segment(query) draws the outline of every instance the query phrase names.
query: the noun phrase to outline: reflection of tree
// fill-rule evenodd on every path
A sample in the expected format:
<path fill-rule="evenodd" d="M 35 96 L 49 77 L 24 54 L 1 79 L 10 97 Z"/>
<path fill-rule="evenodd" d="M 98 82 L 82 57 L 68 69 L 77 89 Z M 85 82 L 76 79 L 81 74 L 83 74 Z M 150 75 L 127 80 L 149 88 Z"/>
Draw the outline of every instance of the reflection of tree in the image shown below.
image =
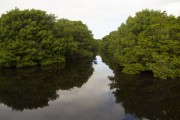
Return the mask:
<path fill-rule="evenodd" d="M 115 95 L 117 103 L 121 103 L 125 109 L 126 113 L 135 115 L 139 118 L 144 118 L 142 117 L 152 120 L 180 120 L 180 79 L 169 79 L 165 80 L 157 79 L 153 78 L 151 74 L 149 73 L 144 73 L 140 75 L 132 75 L 134 76 L 126 75 L 121 73 L 121 70 L 118 70 L 117 66 L 118 65 L 112 62 L 108 62 L 107 58 L 103 57 L 107 63 L 113 69 L 115 74 L 113 77 L 109 77 L 109 78 L 112 82 L 110 85 L 111 89 L 113 89 L 113 94 Z"/>
<path fill-rule="evenodd" d="M 58 96 L 55 92 L 60 89 L 65 90 L 72 89 L 70 88 L 77 87 L 81 87 L 88 79 L 92 74 L 93 73 L 92 62 L 91 60 L 84 60 L 84 59 L 74 63 L 70 63 L 64 67 L 60 66 L 56 66 L 40 67 L 36 68 L 20 69 L 10 69 L 0 70 L 0 102 L 5 104 L 13 109 L 23 111 L 21 110 L 28 109 L 35 109 L 41 107 L 48 106 L 48 101 L 51 100 L 55 100 Z"/>

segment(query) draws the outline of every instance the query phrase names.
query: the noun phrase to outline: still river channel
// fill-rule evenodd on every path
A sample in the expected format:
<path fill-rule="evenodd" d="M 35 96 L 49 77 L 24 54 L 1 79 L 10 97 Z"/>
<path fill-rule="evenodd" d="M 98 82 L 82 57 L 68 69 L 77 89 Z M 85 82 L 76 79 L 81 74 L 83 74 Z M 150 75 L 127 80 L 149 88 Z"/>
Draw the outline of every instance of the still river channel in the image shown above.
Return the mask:
<path fill-rule="evenodd" d="M 179 81 L 168 81 L 165 83 L 160 83 L 153 80 L 136 80 L 139 78 L 136 76 L 135 80 L 131 77 L 126 81 L 127 76 L 118 78 L 115 71 L 111 70 L 102 60 L 100 56 L 96 56 L 96 60 L 94 62 L 86 60 L 70 64 L 65 66 L 55 66 L 42 68 L 2 70 L 0 72 L 0 120 L 152 120 L 160 119 L 165 120 L 177 120 L 180 118 L 179 99 L 180 101 Z M 117 82 L 113 79 L 122 79 L 122 82 Z"/>

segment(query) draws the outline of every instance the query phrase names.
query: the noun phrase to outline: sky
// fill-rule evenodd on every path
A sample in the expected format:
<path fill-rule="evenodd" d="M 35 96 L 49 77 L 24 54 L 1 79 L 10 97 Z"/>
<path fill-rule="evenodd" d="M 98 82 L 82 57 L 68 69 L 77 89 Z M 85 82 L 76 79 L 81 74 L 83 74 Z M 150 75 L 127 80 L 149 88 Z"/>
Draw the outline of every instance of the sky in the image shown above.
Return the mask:
<path fill-rule="evenodd" d="M 172 14 L 176 16 L 180 16 L 180 0 L 0 0 L 0 15 L 15 8 L 16 7 L 20 9 L 20 10 L 27 9 L 33 9 L 31 8 L 47 11 L 47 13 L 51 13 L 56 15 L 59 18 L 66 18 L 70 20 L 80 20 L 87 25 L 90 30 L 91 30 L 93 34 L 95 39 L 100 39 L 106 35 L 107 35 L 112 31 L 117 30 L 118 27 L 130 16 L 134 16 L 136 12 L 140 11 L 144 9 L 151 9 L 165 11 L 169 14 Z"/>

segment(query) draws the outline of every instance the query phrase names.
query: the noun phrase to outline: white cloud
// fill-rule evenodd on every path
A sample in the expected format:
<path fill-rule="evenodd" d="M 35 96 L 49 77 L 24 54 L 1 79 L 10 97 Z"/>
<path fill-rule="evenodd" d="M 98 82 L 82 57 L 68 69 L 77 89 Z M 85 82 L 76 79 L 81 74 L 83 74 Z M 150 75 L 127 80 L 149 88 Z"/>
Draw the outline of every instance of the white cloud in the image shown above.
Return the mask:
<path fill-rule="evenodd" d="M 60 18 L 67 18 L 71 20 L 81 20 L 86 24 L 88 25 L 89 29 L 91 29 L 93 33 L 95 38 L 101 38 L 118 27 L 119 27 L 121 23 L 125 21 L 129 15 L 134 15 L 136 12 L 146 8 L 150 9 L 154 9 L 158 10 L 167 11 L 168 14 L 173 14 L 179 17 L 180 13 L 180 1 L 178 0 L 158 0 L 154 1 L 144 0 L 50 0 L 25 0 L 27 1 L 21 0 L 0 0 L 0 14 L 4 13 L 9 10 L 13 9 L 17 7 L 21 9 L 30 9 L 32 8 L 44 10 L 48 12 L 48 13 L 52 13 L 56 15 Z"/>

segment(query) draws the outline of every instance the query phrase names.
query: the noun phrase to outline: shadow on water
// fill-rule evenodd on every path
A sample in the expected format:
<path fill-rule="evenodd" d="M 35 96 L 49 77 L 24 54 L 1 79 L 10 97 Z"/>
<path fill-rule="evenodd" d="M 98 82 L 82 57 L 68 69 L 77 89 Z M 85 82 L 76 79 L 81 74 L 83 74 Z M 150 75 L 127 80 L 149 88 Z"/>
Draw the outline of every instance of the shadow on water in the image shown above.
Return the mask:
<path fill-rule="evenodd" d="M 92 59 L 82 59 L 73 63 L 68 63 L 67 65 L 61 66 L 55 66 L 39 67 L 35 68 L 17 69 L 6 69 L 0 70 L 0 103 L 2 103 L 10 107 L 14 110 L 22 111 L 25 109 L 34 109 L 41 108 L 47 106 L 48 106 L 48 102 L 51 100 L 55 100 L 59 97 L 57 93 L 57 90 L 69 90 L 73 88 L 74 87 L 80 87 L 87 82 L 88 78 L 92 75 L 93 71 L 92 64 Z"/>
<path fill-rule="evenodd" d="M 151 120 L 180 120 L 180 79 L 171 79 L 163 80 L 155 78 L 152 77 L 154 76 L 150 73 L 143 73 L 140 75 L 129 75 L 121 73 L 122 68 L 116 66 L 119 66 L 115 61 L 111 60 L 106 56 L 102 56 L 102 58 L 105 63 L 113 70 L 114 74 L 114 76 L 108 76 L 111 81 L 110 85 L 110 89 L 112 90 L 114 95 L 116 98 L 116 103 L 120 103 L 124 107 L 126 114 L 130 114 L 135 116 L 139 119 L 141 119 L 145 118 Z"/>

